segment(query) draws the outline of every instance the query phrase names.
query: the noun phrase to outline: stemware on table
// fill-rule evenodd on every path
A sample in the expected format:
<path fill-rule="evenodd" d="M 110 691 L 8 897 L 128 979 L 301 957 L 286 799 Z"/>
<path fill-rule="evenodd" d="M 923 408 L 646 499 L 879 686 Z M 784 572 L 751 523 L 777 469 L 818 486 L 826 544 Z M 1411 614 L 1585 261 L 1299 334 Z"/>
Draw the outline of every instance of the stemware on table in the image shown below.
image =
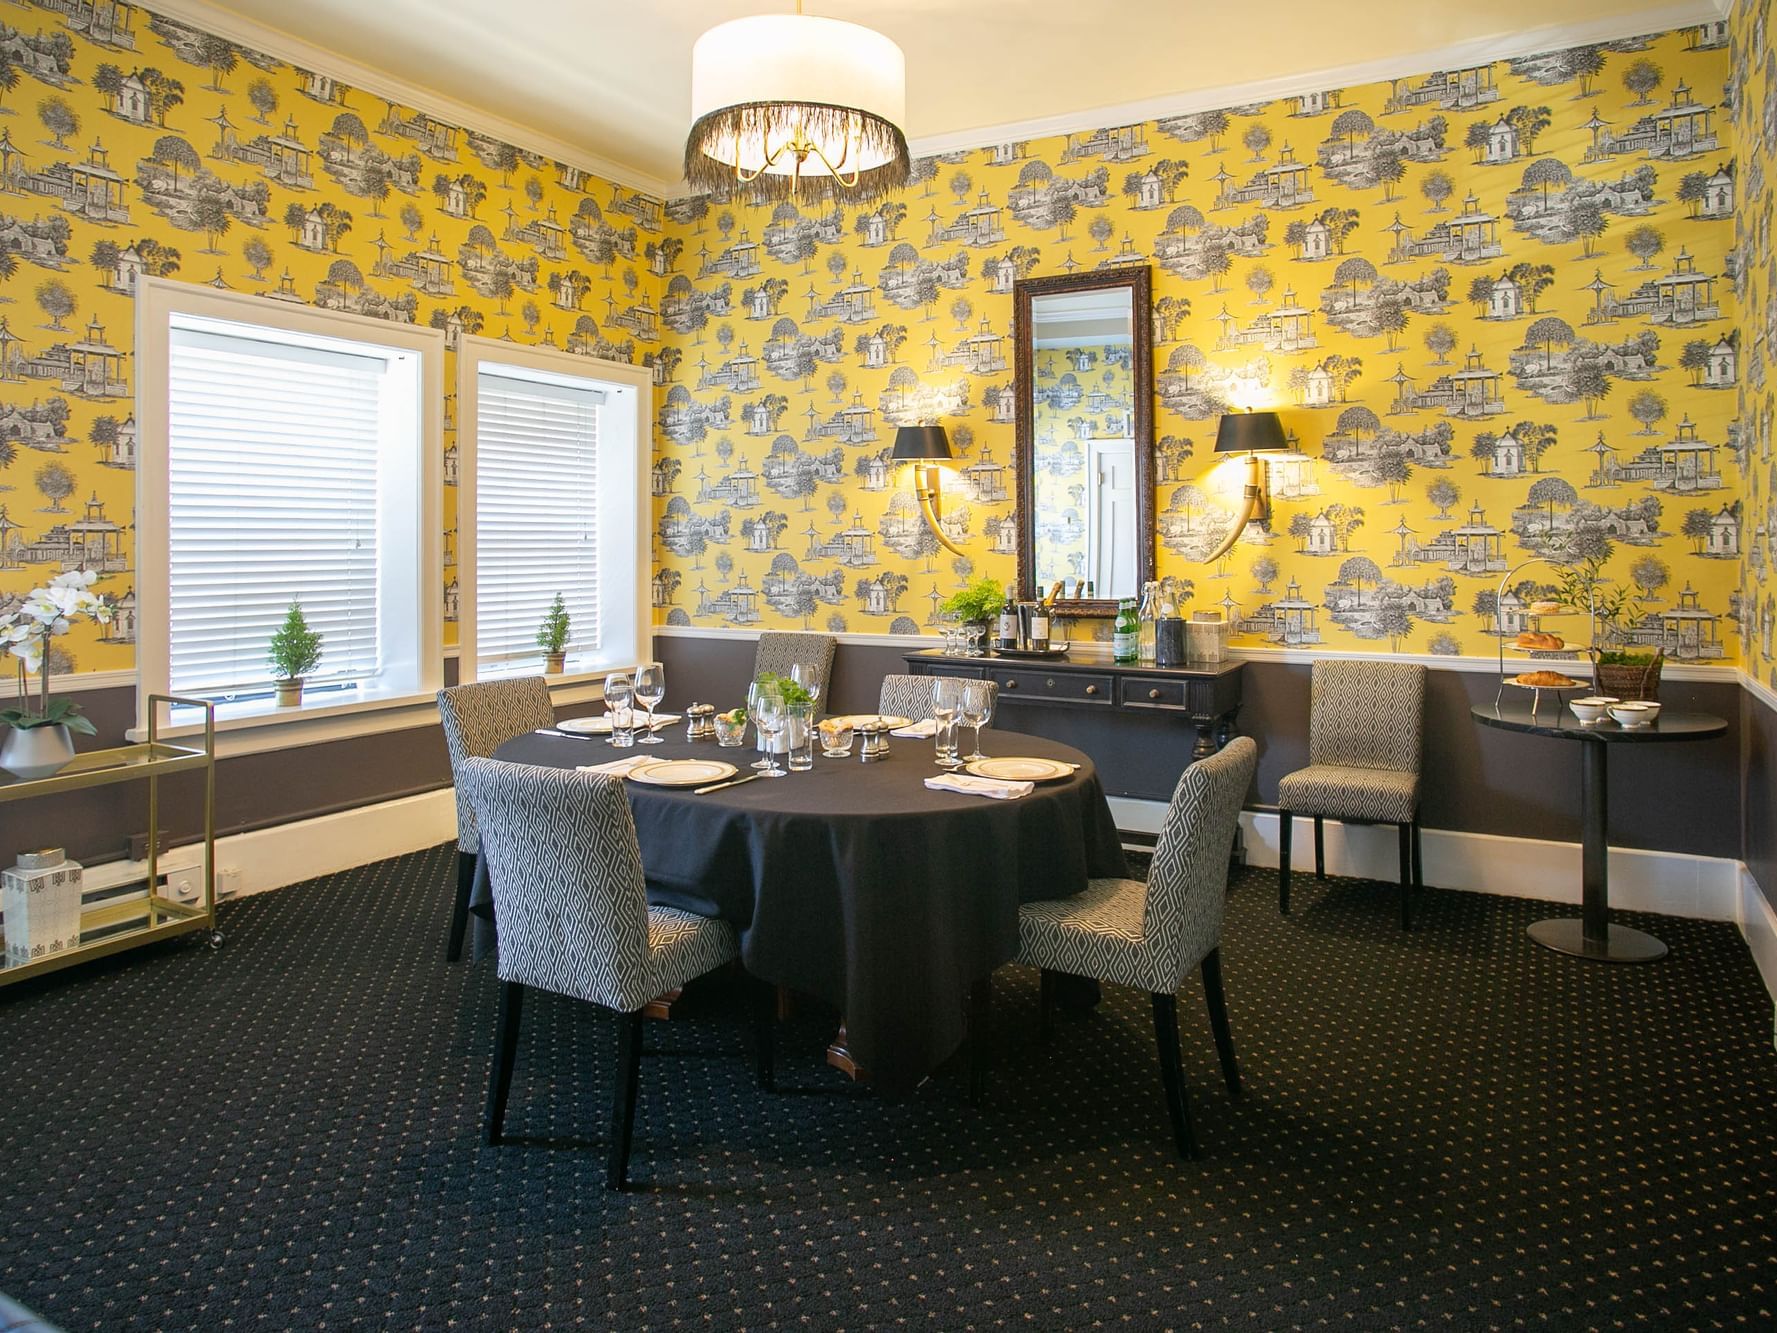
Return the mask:
<path fill-rule="evenodd" d="M 764 730 L 760 723 L 757 706 L 759 698 L 766 693 L 778 694 L 774 683 L 756 680 L 749 686 L 747 696 L 747 713 L 754 726 L 757 747 L 762 757 L 751 764 L 753 769 L 762 771 L 771 766 L 772 761 L 768 756 L 768 748 Z"/>
<path fill-rule="evenodd" d="M 974 751 L 965 757 L 968 762 L 976 762 L 988 757 L 980 750 L 980 734 L 982 727 L 990 721 L 994 710 L 994 693 L 988 681 L 969 680 L 958 682 L 963 686 L 960 716 L 961 722 L 972 727 L 974 734 Z"/>
<path fill-rule="evenodd" d="M 788 719 L 786 708 L 782 695 L 776 690 L 768 688 L 758 691 L 755 697 L 755 723 L 766 746 L 766 765 L 760 774 L 768 779 L 786 776 L 786 771 L 776 764 L 776 746 L 778 738 L 783 732 Z"/>
<path fill-rule="evenodd" d="M 634 699 L 645 707 L 647 715 L 646 727 L 639 739 L 640 744 L 654 745 L 662 743 L 662 739 L 654 730 L 654 709 L 665 697 L 664 667 L 659 664 L 649 664 L 638 668 L 635 674 L 632 689 Z"/>

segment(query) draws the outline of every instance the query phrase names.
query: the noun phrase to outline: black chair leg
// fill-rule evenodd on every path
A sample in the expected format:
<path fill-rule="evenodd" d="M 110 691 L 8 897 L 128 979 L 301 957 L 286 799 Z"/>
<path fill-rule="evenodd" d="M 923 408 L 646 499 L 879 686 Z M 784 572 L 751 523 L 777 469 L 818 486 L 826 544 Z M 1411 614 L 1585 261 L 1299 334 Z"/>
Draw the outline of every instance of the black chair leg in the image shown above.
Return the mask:
<path fill-rule="evenodd" d="M 1280 914 L 1287 915 L 1290 910 L 1291 851 L 1293 828 L 1293 814 L 1287 810 L 1280 810 L 1279 837 L 1280 852 L 1279 871 L 1279 904 Z"/>
<path fill-rule="evenodd" d="M 470 900 L 476 872 L 477 855 L 458 850 L 456 861 L 456 884 L 447 949 L 447 962 L 458 962 L 462 956 L 468 920 Z"/>
<path fill-rule="evenodd" d="M 1398 830 L 1401 929 L 1410 929 L 1411 919 L 1411 897 L 1413 878 L 1412 828 L 1410 824 L 1400 824 Z"/>
<path fill-rule="evenodd" d="M 991 1015 L 992 979 L 990 975 L 974 982 L 970 990 L 968 1020 L 968 1099 L 971 1106 L 979 1106 L 983 1103 L 991 1037 Z"/>
<path fill-rule="evenodd" d="M 625 1186 L 635 1118 L 644 1016 L 641 1011 L 618 1015 L 619 1037 L 616 1075 L 612 1091 L 610 1140 L 607 1157 L 606 1188 L 621 1191 Z"/>
<path fill-rule="evenodd" d="M 1052 1015 L 1052 1007 L 1054 1000 L 1054 974 L 1048 969 L 1041 969 L 1039 975 L 1039 1041 L 1045 1045 L 1051 1040 L 1053 1032 Z"/>
<path fill-rule="evenodd" d="M 1421 828 L 1416 816 L 1412 825 L 1412 844 L 1413 882 L 1416 890 L 1422 890 L 1424 886 L 1421 845 Z"/>
<path fill-rule="evenodd" d="M 496 1145 L 502 1141 L 504 1116 L 506 1110 L 515 1060 L 525 988 L 519 983 L 507 981 L 501 983 L 494 1049 L 486 1114 L 485 1136 L 487 1144 Z"/>
<path fill-rule="evenodd" d="M 1191 1124 L 1180 1056 L 1176 995 L 1153 993 L 1152 998 L 1162 1083 L 1178 1152 L 1186 1159 L 1196 1159 L 1197 1151 Z"/>
<path fill-rule="evenodd" d="M 1317 815 L 1313 818 L 1314 836 L 1315 873 L 1317 880 L 1325 880 L 1324 817 Z"/>
<path fill-rule="evenodd" d="M 751 983 L 753 1002 L 753 1020 L 757 1082 L 760 1089 L 767 1092 L 775 1091 L 774 1060 L 774 1032 L 777 1004 L 777 988 L 763 981 L 755 980 Z"/>
<path fill-rule="evenodd" d="M 1226 1005 L 1220 956 L 1218 948 L 1210 951 L 1205 957 L 1201 965 L 1204 990 L 1210 1023 L 1225 1080 L 1231 1095 L 1239 1096 L 1242 1092 L 1240 1075 L 1232 1039 Z"/>

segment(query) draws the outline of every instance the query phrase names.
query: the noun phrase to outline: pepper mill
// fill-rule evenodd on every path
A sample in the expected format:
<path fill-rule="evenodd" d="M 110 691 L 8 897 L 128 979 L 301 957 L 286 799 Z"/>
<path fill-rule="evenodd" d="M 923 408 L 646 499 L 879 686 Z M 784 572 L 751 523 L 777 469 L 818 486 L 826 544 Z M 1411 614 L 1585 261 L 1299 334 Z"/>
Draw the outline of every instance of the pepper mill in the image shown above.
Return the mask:
<path fill-rule="evenodd" d="M 715 706 L 703 703 L 692 703 L 685 711 L 687 722 L 686 740 L 691 741 L 698 741 L 716 738 L 715 715 Z"/>
<path fill-rule="evenodd" d="M 865 763 L 875 762 L 887 757 L 890 752 L 888 737 L 889 733 L 888 727 L 879 721 L 861 724 L 857 729 L 860 740 L 860 760 Z"/>

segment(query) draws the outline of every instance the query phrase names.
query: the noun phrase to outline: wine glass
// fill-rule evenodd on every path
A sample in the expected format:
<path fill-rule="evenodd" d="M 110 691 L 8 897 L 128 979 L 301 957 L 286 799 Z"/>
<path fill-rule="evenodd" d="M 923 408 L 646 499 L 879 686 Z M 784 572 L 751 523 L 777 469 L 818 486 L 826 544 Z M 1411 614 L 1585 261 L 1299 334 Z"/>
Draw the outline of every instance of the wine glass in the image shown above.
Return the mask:
<path fill-rule="evenodd" d="M 638 668 L 634 677 L 633 690 L 634 699 L 647 709 L 647 720 L 645 732 L 639 739 L 640 744 L 662 744 L 662 739 L 654 730 L 654 709 L 665 697 L 664 667 L 659 664 L 650 664 Z"/>
<path fill-rule="evenodd" d="M 777 738 L 782 733 L 787 719 L 784 701 L 781 694 L 775 689 L 765 689 L 757 694 L 755 703 L 756 725 L 767 746 L 767 760 L 761 776 L 770 778 L 785 777 L 787 772 L 776 765 L 775 753 Z"/>
<path fill-rule="evenodd" d="M 974 752 L 965 757 L 970 763 L 988 758 L 980 749 L 980 734 L 982 727 L 990 721 L 994 710 L 995 696 L 990 682 L 972 680 L 962 682 L 961 722 L 974 728 Z"/>
<path fill-rule="evenodd" d="M 811 664 L 797 663 L 791 666 L 789 677 L 791 681 L 800 686 L 808 693 L 810 704 L 818 704 L 822 689 L 822 684 L 819 671 Z"/>
<path fill-rule="evenodd" d="M 932 715 L 937 724 L 936 743 L 938 767 L 953 769 L 961 766 L 956 754 L 956 731 L 957 719 L 962 700 L 962 686 L 966 683 L 954 677 L 940 676 L 933 679 L 932 692 Z"/>
<path fill-rule="evenodd" d="M 766 738 L 758 716 L 758 701 L 766 693 L 777 694 L 774 684 L 762 681 L 755 681 L 749 686 L 747 696 L 747 712 L 754 725 L 757 745 L 762 755 L 767 753 Z M 757 760 L 750 766 L 754 769 L 763 771 L 772 765 L 772 760 L 768 757 Z"/>

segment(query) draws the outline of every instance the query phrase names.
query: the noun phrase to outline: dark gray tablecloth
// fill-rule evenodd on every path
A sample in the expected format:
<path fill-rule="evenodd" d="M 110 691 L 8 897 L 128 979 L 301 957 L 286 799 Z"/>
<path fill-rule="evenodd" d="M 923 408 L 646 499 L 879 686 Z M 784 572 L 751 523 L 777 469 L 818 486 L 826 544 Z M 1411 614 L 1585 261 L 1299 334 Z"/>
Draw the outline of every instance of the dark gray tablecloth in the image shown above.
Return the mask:
<path fill-rule="evenodd" d="M 730 920 L 739 929 L 744 963 L 755 976 L 827 999 L 845 1014 L 850 1046 L 879 1086 L 892 1090 L 912 1086 L 959 1046 L 968 987 L 1015 954 L 1019 902 L 1075 895 L 1094 877 L 1125 876 L 1128 866 L 1097 773 L 1084 753 L 1038 737 L 987 729 L 981 741 L 985 754 L 1046 757 L 1080 764 L 1077 774 L 1011 802 L 933 791 L 922 783 L 936 772 L 933 741 L 892 737 L 890 757 L 874 764 L 816 757 L 814 771 L 759 781 L 704 795 L 628 782 L 651 902 Z M 560 767 L 604 762 L 621 754 L 604 742 L 526 734 L 500 747 L 496 759 Z M 683 741 L 676 735 L 664 744 L 628 753 L 729 760 L 744 770 L 755 753 Z M 473 898 L 478 953 L 488 948 L 492 892 L 481 882 Z"/>

